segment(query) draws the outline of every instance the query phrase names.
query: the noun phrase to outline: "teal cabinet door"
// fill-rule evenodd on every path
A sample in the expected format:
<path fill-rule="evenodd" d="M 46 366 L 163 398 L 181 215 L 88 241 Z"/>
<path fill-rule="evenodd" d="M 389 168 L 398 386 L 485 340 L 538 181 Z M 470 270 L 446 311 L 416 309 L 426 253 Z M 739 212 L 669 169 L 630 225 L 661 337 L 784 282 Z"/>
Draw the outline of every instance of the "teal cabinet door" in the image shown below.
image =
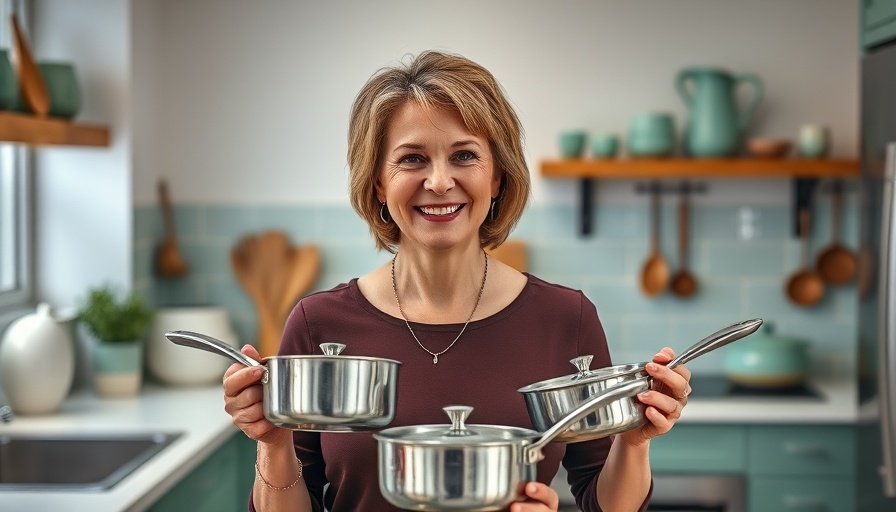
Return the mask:
<path fill-rule="evenodd" d="M 247 438 L 242 432 L 238 432 L 212 454 L 166 494 L 150 507 L 149 512 L 241 512 L 247 510 L 248 496 L 254 480 L 255 443 Z"/>
<path fill-rule="evenodd" d="M 864 49 L 891 40 L 896 39 L 896 0 L 864 0 L 861 4 L 861 21 L 862 42 Z"/>
<path fill-rule="evenodd" d="M 751 427 L 748 436 L 749 453 L 748 458 L 748 470 L 753 475 L 770 476 L 774 475 L 833 476 L 848 476 L 852 474 L 854 464 L 855 442 L 852 426 L 825 426 L 813 425 L 791 426 L 768 425 Z"/>
<path fill-rule="evenodd" d="M 854 510 L 854 493 L 851 478 L 828 477 L 820 478 L 776 477 L 778 478 L 758 477 L 750 479 L 748 487 L 748 512 L 846 512 Z"/>
<path fill-rule="evenodd" d="M 737 473 L 746 471 L 746 428 L 741 426 L 721 425 L 700 425 L 678 424 L 670 432 L 651 441 L 650 452 L 651 469 L 656 472 L 706 472 Z"/>

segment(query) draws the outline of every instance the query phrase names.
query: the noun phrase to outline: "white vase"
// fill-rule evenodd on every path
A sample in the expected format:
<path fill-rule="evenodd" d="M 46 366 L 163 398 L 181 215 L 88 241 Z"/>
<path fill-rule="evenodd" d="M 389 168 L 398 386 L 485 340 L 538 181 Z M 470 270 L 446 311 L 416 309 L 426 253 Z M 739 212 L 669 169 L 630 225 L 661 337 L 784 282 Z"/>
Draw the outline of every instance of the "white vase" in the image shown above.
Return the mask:
<path fill-rule="evenodd" d="M 34 313 L 28 314 L 14 321 L 4 333 L 0 349 L 0 383 L 14 412 L 22 415 L 51 413 L 57 410 L 69 393 L 74 375 L 75 364 L 72 338 L 68 326 L 54 317 L 48 304 L 41 302 Z"/>
<path fill-rule="evenodd" d="M 219 339 L 239 350 L 239 341 L 231 326 L 228 313 L 224 307 L 175 307 L 158 309 L 147 345 L 147 361 L 150 374 L 159 382 L 165 385 L 188 387 L 220 383 L 224 373 L 234 361 L 221 355 L 174 344 L 164 336 L 166 332 L 180 330 L 197 332 Z"/>

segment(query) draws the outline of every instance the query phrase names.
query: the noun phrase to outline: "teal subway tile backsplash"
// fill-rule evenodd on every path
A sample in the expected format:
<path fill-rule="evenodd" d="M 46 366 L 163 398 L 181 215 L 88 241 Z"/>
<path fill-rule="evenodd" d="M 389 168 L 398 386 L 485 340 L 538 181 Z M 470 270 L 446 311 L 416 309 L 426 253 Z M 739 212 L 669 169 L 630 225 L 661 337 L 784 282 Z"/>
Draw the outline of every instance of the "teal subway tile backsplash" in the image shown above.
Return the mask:
<path fill-rule="evenodd" d="M 846 372 L 855 346 L 855 284 L 828 288 L 822 302 L 814 308 L 798 308 L 784 297 L 784 280 L 800 266 L 800 242 L 792 234 L 792 211 L 786 205 L 691 205 L 690 266 L 700 284 L 696 296 L 683 300 L 666 291 L 654 298 L 644 296 L 639 288 L 640 271 L 650 249 L 649 207 L 645 201 L 598 205 L 594 212 L 595 230 L 591 237 L 580 236 L 578 205 L 531 205 L 510 237 L 528 242 L 529 272 L 546 280 L 581 290 L 596 304 L 616 363 L 637 362 L 650 357 L 665 344 L 679 352 L 708 334 L 735 321 L 758 317 L 774 322 L 784 333 L 806 338 L 813 346 L 813 364 L 819 370 Z M 217 305 L 227 307 L 240 340 L 252 344 L 257 326 L 255 307 L 234 277 L 228 254 L 242 237 L 272 229 L 284 230 L 294 246 L 314 242 L 322 252 L 322 268 L 312 290 L 323 290 L 362 275 L 389 260 L 392 254 L 377 251 L 368 227 L 349 206 L 324 205 L 176 204 L 174 210 L 178 239 L 191 269 L 182 279 L 159 279 L 152 271 L 153 253 L 165 232 L 158 206 L 139 207 L 135 213 L 134 274 L 136 285 L 160 306 Z M 677 200 L 663 200 L 661 247 L 673 273 L 679 266 L 676 224 Z M 822 198 L 813 208 L 812 255 L 831 241 L 829 201 Z M 854 203 L 846 201 L 841 229 L 844 243 L 854 248 L 856 236 Z M 721 372 L 723 349 L 692 361 L 688 366 L 699 372 Z"/>

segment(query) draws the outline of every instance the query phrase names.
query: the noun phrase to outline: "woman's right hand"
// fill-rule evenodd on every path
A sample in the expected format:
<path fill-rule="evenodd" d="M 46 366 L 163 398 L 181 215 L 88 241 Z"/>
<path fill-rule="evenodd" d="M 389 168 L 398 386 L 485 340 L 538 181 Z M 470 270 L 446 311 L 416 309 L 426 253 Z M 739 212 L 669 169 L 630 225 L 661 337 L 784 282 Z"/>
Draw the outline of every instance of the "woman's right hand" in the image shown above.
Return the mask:
<path fill-rule="evenodd" d="M 263 387 L 260 381 L 264 373 L 264 367 L 252 366 L 248 367 L 238 363 L 233 363 L 224 374 L 223 383 L 225 410 L 231 417 L 234 424 L 250 438 L 257 441 L 270 444 L 291 444 L 291 430 L 277 427 L 265 418 L 263 410 Z M 250 345 L 246 345 L 241 348 L 242 353 L 257 361 L 262 361 L 261 357 L 255 348 Z"/>

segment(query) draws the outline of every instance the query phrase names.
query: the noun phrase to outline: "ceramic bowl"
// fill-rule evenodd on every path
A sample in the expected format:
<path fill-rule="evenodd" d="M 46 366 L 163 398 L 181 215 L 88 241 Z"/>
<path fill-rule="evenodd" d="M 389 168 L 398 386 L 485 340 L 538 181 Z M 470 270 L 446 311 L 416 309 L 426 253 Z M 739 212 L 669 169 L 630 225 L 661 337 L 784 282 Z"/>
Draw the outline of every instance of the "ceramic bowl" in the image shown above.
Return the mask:
<path fill-rule="evenodd" d="M 757 158 L 768 158 L 773 159 L 785 157 L 790 151 L 793 143 L 787 139 L 758 137 L 749 139 L 747 143 L 747 147 L 750 154 Z"/>

